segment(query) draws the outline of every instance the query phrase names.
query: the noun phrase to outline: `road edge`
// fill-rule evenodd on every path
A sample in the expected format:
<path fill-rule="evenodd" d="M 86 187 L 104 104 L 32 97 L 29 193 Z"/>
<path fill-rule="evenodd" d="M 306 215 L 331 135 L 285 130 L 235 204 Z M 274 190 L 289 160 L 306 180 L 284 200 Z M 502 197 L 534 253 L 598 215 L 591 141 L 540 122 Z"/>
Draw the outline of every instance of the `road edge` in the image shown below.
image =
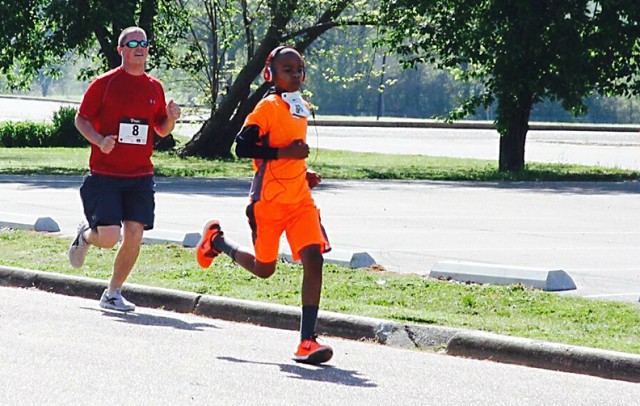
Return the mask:
<path fill-rule="evenodd" d="M 354 340 L 367 340 L 393 347 L 435 351 L 444 349 L 444 353 L 449 355 L 595 376 L 603 378 L 633 382 L 640 382 L 640 355 L 575 346 L 456 328 L 399 323 L 394 321 L 324 311 L 320 311 L 318 321 L 318 333 L 325 335 Z M 142 307 L 156 308 L 183 313 L 190 313 L 206 317 L 253 324 L 280 329 L 297 330 L 299 326 L 299 308 L 290 306 L 222 297 L 134 284 L 125 284 L 123 290 L 131 301 Z M 108 283 L 104 280 L 5 266 L 0 266 L 0 286 L 23 288 L 35 288 L 43 291 L 98 300 Z"/>

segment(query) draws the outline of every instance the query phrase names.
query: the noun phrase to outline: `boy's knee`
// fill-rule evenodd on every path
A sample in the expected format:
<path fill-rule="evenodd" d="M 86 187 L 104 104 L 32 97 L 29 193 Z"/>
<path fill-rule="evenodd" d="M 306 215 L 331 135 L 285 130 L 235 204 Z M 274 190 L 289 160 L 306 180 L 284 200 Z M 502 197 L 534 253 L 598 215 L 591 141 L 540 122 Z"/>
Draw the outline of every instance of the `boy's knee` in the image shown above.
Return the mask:
<path fill-rule="evenodd" d="M 303 263 L 318 264 L 322 265 L 324 260 L 321 250 L 319 245 L 312 245 L 305 247 L 300 250 L 300 257 Z"/>
<path fill-rule="evenodd" d="M 263 263 L 256 261 L 255 271 L 254 274 L 259 277 L 263 279 L 267 279 L 275 273 L 276 266 L 276 262 L 267 263 Z"/>

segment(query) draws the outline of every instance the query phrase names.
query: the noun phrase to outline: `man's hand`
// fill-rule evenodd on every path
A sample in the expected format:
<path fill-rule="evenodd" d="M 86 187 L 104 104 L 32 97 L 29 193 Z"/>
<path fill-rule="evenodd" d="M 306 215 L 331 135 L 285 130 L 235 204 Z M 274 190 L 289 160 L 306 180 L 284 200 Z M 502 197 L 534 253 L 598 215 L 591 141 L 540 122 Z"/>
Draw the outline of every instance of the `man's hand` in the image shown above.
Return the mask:
<path fill-rule="evenodd" d="M 167 118 L 172 122 L 176 121 L 180 118 L 181 114 L 181 110 L 178 104 L 177 104 L 172 100 L 170 100 L 166 107 Z"/>
<path fill-rule="evenodd" d="M 114 148 L 116 141 L 117 136 L 115 135 L 104 136 L 103 138 L 99 145 L 100 150 L 105 154 L 109 154 Z"/>
<path fill-rule="evenodd" d="M 306 176 L 306 178 L 309 188 L 313 189 L 314 188 L 320 183 L 321 183 L 321 179 L 320 175 L 316 172 L 310 169 L 307 169 Z"/>
<path fill-rule="evenodd" d="M 308 157 L 310 150 L 309 146 L 302 139 L 295 140 L 286 147 L 280 148 L 278 150 L 278 159 L 305 159 Z"/>

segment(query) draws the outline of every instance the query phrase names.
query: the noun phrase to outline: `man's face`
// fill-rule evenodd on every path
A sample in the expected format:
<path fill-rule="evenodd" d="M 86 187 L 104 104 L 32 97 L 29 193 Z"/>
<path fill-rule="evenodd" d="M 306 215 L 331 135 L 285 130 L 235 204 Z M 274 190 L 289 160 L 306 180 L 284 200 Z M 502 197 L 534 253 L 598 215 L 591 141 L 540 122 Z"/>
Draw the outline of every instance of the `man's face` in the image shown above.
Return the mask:
<path fill-rule="evenodd" d="M 124 66 L 144 66 L 147 59 L 149 50 L 148 45 L 144 47 L 140 44 L 143 40 L 145 44 L 147 40 L 145 34 L 138 32 L 134 32 L 129 34 L 124 38 L 123 43 L 118 47 L 118 51 L 121 53 Z"/>
<path fill-rule="evenodd" d="M 294 92 L 299 90 L 301 85 L 304 72 L 304 64 L 300 56 L 294 52 L 283 51 L 282 53 L 278 54 L 272 66 L 274 73 L 274 83 L 276 88 L 288 92 Z"/>

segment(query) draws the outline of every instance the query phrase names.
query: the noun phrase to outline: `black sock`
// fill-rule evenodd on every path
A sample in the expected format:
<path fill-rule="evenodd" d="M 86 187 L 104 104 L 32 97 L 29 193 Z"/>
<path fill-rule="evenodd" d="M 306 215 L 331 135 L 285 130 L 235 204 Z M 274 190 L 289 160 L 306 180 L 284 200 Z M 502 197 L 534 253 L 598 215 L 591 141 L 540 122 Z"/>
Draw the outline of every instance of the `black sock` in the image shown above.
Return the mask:
<path fill-rule="evenodd" d="M 302 307 L 301 328 L 300 326 L 301 336 L 301 340 L 309 339 L 315 337 L 315 329 L 319 307 L 319 306 L 308 305 L 304 305 Z"/>
<path fill-rule="evenodd" d="M 233 241 L 226 238 L 219 234 L 213 239 L 212 244 L 213 248 L 219 252 L 223 252 L 228 255 L 231 259 L 235 261 L 235 255 L 240 245 Z"/>

